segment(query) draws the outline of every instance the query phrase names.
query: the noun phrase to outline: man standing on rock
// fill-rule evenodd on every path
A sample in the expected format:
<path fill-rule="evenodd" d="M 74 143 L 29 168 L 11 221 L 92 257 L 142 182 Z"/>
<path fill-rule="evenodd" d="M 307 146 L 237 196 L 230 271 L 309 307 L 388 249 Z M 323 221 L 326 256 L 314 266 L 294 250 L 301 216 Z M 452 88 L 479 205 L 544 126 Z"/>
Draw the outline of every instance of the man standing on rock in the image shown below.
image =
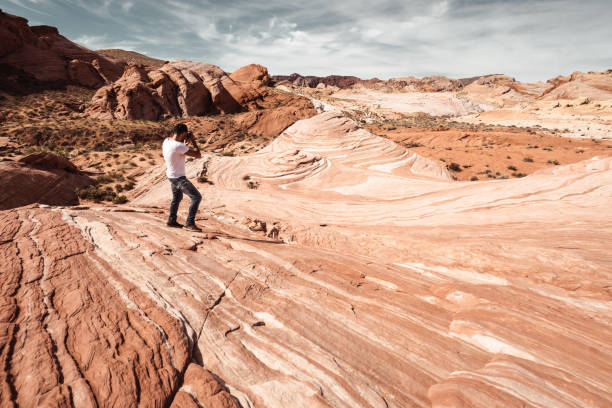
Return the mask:
<path fill-rule="evenodd" d="M 184 226 L 177 222 L 177 211 L 184 194 L 188 195 L 191 200 L 189 208 L 189 213 L 184 228 L 190 231 L 202 232 L 202 230 L 195 225 L 195 216 L 202 198 L 201 194 L 197 189 L 185 176 L 185 156 L 197 158 L 201 158 L 201 153 L 193 135 L 188 129 L 185 124 L 177 124 L 173 130 L 173 135 L 165 139 L 162 146 L 163 154 L 167 169 L 166 174 L 171 184 L 171 188 L 173 197 L 170 206 L 170 213 L 167 225 L 171 227 L 181 228 Z M 191 148 L 187 146 L 187 142 L 191 144 Z"/>

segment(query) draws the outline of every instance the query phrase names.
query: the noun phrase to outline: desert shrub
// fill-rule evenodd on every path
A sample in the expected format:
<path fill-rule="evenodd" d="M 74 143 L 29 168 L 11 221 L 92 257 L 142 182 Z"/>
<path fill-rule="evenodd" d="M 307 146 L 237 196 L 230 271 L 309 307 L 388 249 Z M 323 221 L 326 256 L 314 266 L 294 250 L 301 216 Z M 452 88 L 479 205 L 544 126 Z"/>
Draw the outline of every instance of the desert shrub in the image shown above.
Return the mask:
<path fill-rule="evenodd" d="M 506 167 L 508 168 L 507 169 L 509 170 L 516 171 L 517 169 L 515 166 L 511 165 Z"/>
<path fill-rule="evenodd" d="M 93 146 L 93 150 L 97 152 L 107 151 L 110 150 L 109 146 L 105 143 L 98 143 Z"/>
<path fill-rule="evenodd" d="M 96 183 L 99 184 L 108 184 L 117 181 L 124 181 L 125 179 L 123 175 L 117 172 L 112 172 L 96 177 Z"/>
<path fill-rule="evenodd" d="M 458 163 L 452 162 L 446 167 L 450 170 L 456 172 L 460 172 L 462 171 L 461 167 Z"/>
<path fill-rule="evenodd" d="M 234 156 L 234 152 L 232 151 L 224 151 L 222 154 L 223 156 L 232 157 Z"/>
<path fill-rule="evenodd" d="M 476 176 L 472 176 L 470 179 L 470 181 L 476 181 L 480 179 Z"/>
<path fill-rule="evenodd" d="M 123 189 L 128 191 L 134 189 L 135 185 L 136 184 L 132 181 L 128 181 L 128 182 L 124 184 Z"/>
<path fill-rule="evenodd" d="M 113 192 L 110 188 L 104 189 L 100 188 L 96 186 L 90 186 L 83 189 L 77 189 L 76 192 L 77 196 L 81 199 L 85 199 L 92 200 L 97 202 L 104 201 L 112 201 L 116 196 L 115 192 Z"/>
<path fill-rule="evenodd" d="M 517 178 L 521 178 L 526 176 L 526 174 L 524 173 L 518 173 L 514 172 L 513 174 L 512 172 L 512 176 Z"/>
<path fill-rule="evenodd" d="M 527 157 L 523 158 L 523 161 L 526 162 L 532 163 L 533 161 L 533 159 L 529 157 Z"/>
<path fill-rule="evenodd" d="M 126 196 L 124 195 L 119 195 L 112 199 L 113 204 L 123 204 L 127 202 L 128 201 Z"/>

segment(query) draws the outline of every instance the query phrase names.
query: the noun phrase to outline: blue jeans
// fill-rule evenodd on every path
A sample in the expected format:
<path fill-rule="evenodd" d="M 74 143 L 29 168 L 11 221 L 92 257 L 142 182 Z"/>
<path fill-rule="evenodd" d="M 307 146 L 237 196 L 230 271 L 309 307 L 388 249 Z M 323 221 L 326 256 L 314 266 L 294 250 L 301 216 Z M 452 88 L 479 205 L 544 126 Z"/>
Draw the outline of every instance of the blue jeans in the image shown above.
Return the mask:
<path fill-rule="evenodd" d="M 189 208 L 189 213 L 186 221 L 186 225 L 193 225 L 195 222 L 195 216 L 202 198 L 201 194 L 193 184 L 184 176 L 177 178 L 169 178 L 173 196 L 170 206 L 170 212 L 169 221 L 171 222 L 176 221 L 178 208 L 183 197 L 183 193 L 189 196 L 191 200 Z"/>

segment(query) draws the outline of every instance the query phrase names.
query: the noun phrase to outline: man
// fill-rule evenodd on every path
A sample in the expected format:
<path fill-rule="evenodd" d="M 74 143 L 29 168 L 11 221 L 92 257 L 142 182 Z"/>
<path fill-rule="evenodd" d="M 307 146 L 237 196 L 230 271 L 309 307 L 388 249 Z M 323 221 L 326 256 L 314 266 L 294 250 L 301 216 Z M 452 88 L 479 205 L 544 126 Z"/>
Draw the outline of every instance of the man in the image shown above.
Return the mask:
<path fill-rule="evenodd" d="M 185 124 L 178 124 L 174 127 L 172 136 L 165 139 L 162 146 L 163 154 L 167 168 L 166 174 L 171 184 L 171 188 L 173 196 L 170 206 L 170 213 L 167 225 L 171 227 L 182 228 L 184 226 L 177 222 L 177 211 L 184 194 L 188 195 L 191 200 L 189 208 L 189 213 L 184 228 L 190 231 L 202 232 L 202 231 L 195 223 L 195 218 L 202 196 L 197 189 L 185 176 L 185 156 L 197 158 L 201 158 L 201 153 L 193 135 L 188 129 Z M 191 148 L 186 145 L 191 143 Z"/>

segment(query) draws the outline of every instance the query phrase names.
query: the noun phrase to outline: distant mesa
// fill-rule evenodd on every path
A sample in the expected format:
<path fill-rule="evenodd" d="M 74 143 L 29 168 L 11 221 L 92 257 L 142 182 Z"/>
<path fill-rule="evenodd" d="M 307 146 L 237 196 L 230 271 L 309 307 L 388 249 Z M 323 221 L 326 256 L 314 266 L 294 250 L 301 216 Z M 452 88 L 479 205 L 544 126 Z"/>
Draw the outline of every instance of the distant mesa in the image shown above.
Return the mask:
<path fill-rule="evenodd" d="M 290 75 L 278 75 L 272 76 L 272 80 L 276 83 L 279 84 L 283 82 L 287 82 L 297 86 L 304 87 L 315 88 L 320 84 L 337 87 L 341 89 L 346 89 L 358 84 L 380 82 L 380 80 L 376 78 L 369 80 L 363 80 L 354 76 L 348 76 L 332 75 L 324 77 L 314 76 L 303 76 L 297 73 L 294 73 Z"/>
<path fill-rule="evenodd" d="M 419 78 L 413 76 L 393 78 L 382 80 L 376 78 L 365 80 L 352 76 L 345 76 L 333 75 L 324 77 L 310 76 L 303 76 L 296 73 L 289 75 L 278 75 L 272 76 L 275 86 L 281 86 L 286 85 L 295 87 L 338 90 L 343 89 L 369 89 L 385 92 L 464 92 L 469 95 L 479 97 L 484 101 L 508 104 L 537 100 L 550 100 L 588 98 L 595 100 L 607 100 L 612 98 L 612 70 L 601 72 L 576 72 L 567 76 L 559 76 L 544 82 L 527 83 L 517 81 L 512 77 L 502 74 L 494 74 L 464 78 L 454 79 L 443 76 L 430 76 Z"/>
<path fill-rule="evenodd" d="M 425 77 L 420 79 L 412 76 L 408 77 L 394 78 L 387 80 L 382 80 L 375 78 L 365 80 L 354 76 L 348 76 L 332 75 L 323 77 L 313 76 L 303 76 L 297 73 L 289 75 L 280 75 L 272 76 L 272 79 L 276 85 L 288 84 L 299 87 L 318 88 L 328 88 L 345 89 L 366 88 L 389 91 L 402 90 L 422 92 L 456 91 L 464 87 L 460 81 L 442 76 L 433 76 Z"/>

